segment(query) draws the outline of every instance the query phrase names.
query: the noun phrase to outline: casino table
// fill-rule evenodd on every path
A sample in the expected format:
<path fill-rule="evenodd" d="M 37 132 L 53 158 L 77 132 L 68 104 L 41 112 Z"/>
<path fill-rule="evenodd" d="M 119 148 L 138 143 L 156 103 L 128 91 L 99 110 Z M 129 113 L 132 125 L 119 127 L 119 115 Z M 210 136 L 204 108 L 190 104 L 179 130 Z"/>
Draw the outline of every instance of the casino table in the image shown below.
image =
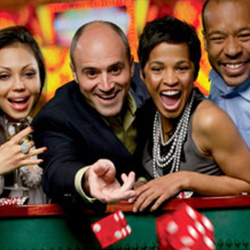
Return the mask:
<path fill-rule="evenodd" d="M 215 233 L 216 249 L 239 249 L 243 250 L 250 249 L 250 195 L 240 195 L 238 196 L 204 197 L 184 199 L 173 199 L 164 205 L 159 211 L 152 213 L 148 212 L 140 213 L 133 213 L 132 210 L 133 205 L 126 202 L 122 202 L 114 205 L 108 205 L 104 213 L 92 213 L 86 210 L 82 211 L 82 217 L 73 216 L 67 212 L 60 206 L 56 204 L 26 205 L 20 206 L 4 206 L 0 207 L 0 250 L 60 250 L 101 249 L 101 248 L 90 228 L 90 224 L 118 210 L 122 210 L 128 223 L 132 230 L 132 234 L 118 242 L 105 249 L 157 249 L 157 240 L 155 219 L 162 215 L 174 209 L 176 205 L 183 201 L 209 218 L 214 223 Z M 76 226 L 75 221 L 80 223 Z"/>

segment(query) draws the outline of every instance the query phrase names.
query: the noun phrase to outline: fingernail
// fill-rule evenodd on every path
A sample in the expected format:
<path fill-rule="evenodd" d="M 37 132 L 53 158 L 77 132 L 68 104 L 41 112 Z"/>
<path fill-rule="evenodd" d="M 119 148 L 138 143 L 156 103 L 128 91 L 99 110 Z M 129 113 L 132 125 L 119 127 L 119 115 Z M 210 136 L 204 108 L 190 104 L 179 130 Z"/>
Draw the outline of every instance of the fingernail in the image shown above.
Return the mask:
<path fill-rule="evenodd" d="M 127 200 L 129 201 L 127 202 L 132 203 L 133 202 L 133 198 L 131 198 Z"/>
<path fill-rule="evenodd" d="M 137 212 L 137 208 L 135 207 L 133 207 L 133 212 Z"/>
<path fill-rule="evenodd" d="M 41 159 L 40 158 L 39 163 L 43 163 L 43 159 Z"/>
<path fill-rule="evenodd" d="M 48 150 L 47 147 L 46 148 L 45 147 L 43 151 L 46 152 Z"/>
<path fill-rule="evenodd" d="M 29 127 L 33 130 L 34 130 L 34 127 L 32 126 Z"/>

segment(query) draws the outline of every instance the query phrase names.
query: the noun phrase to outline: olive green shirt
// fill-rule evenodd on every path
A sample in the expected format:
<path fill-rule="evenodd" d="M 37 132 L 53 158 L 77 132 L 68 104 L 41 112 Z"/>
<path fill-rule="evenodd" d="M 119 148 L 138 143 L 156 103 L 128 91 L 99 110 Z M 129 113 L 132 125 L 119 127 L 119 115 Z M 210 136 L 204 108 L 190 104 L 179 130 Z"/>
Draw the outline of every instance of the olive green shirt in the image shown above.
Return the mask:
<path fill-rule="evenodd" d="M 136 141 L 137 131 L 134 125 L 135 116 L 136 108 L 136 104 L 131 94 L 129 92 L 129 94 L 124 107 L 125 107 L 121 113 L 122 114 L 117 117 L 107 118 L 103 118 L 105 122 L 124 145 L 131 154 L 133 154 L 136 148 Z M 78 171 L 75 177 L 75 187 L 77 191 L 83 198 L 85 200 L 88 202 L 92 202 L 96 200 L 97 199 L 93 198 L 87 197 L 82 188 L 82 179 L 88 167 L 85 166 Z"/>

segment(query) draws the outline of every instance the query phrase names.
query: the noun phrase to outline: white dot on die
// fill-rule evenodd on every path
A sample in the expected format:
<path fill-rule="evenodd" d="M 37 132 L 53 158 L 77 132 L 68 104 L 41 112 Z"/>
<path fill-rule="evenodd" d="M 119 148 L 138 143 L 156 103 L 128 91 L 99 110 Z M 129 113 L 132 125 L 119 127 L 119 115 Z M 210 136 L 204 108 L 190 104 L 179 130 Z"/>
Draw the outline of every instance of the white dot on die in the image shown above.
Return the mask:
<path fill-rule="evenodd" d="M 167 230 L 170 234 L 174 234 L 178 229 L 178 225 L 173 221 L 169 222 L 166 229 L 167 229 Z"/>
<path fill-rule="evenodd" d="M 95 232 L 99 232 L 101 229 L 101 228 L 100 224 L 96 223 L 93 227 L 93 229 Z"/>
<path fill-rule="evenodd" d="M 127 234 L 127 232 L 125 228 L 123 228 L 121 229 L 123 236 L 126 236 Z"/>
<path fill-rule="evenodd" d="M 188 228 L 188 231 L 192 237 L 196 238 L 197 240 L 198 236 L 198 233 L 197 232 L 192 226 L 188 225 L 187 230 Z"/>
<path fill-rule="evenodd" d="M 215 249 L 215 246 L 212 240 L 206 236 L 205 235 L 203 239 L 205 244 L 211 249 Z"/>
<path fill-rule="evenodd" d="M 203 224 L 210 230 L 213 231 L 214 229 L 212 224 L 207 218 L 203 216 L 202 219 Z"/>
<path fill-rule="evenodd" d="M 197 229 L 201 234 L 205 234 L 205 230 L 201 223 L 197 221 L 196 220 L 195 225 Z"/>
<path fill-rule="evenodd" d="M 122 220 L 124 218 L 124 214 L 120 211 L 119 210 L 119 215 Z"/>
<path fill-rule="evenodd" d="M 115 238 L 120 239 L 122 237 L 122 233 L 120 231 L 116 231 L 114 234 Z"/>
<path fill-rule="evenodd" d="M 182 238 L 181 236 L 181 241 L 185 246 L 189 246 L 194 244 L 194 241 L 191 237 L 187 236 L 183 236 Z"/>
<path fill-rule="evenodd" d="M 191 207 L 187 206 L 186 209 L 186 210 L 188 214 L 191 218 L 196 219 L 197 218 L 195 213 L 193 209 Z"/>
<path fill-rule="evenodd" d="M 113 216 L 115 220 L 115 221 L 119 221 L 119 218 L 117 214 L 114 214 Z"/>
<path fill-rule="evenodd" d="M 128 225 L 127 224 L 126 229 L 129 235 L 130 233 L 131 235 L 132 230 L 130 226 Z"/>

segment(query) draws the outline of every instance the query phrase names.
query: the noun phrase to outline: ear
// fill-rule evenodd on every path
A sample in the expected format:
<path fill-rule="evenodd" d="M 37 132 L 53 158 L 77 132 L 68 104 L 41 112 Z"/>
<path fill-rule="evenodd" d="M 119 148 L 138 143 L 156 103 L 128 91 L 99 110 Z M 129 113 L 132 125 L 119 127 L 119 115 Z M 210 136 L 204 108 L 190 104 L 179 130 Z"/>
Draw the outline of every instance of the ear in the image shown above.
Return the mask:
<path fill-rule="evenodd" d="M 70 62 L 70 66 L 74 80 L 78 83 L 78 80 L 76 72 L 75 67 L 72 62 Z"/>
<path fill-rule="evenodd" d="M 134 58 L 131 54 L 129 65 L 130 63 L 130 67 L 131 77 L 133 77 L 134 73 Z"/>
<path fill-rule="evenodd" d="M 141 80 L 145 83 L 145 75 L 142 69 L 140 67 L 140 76 Z"/>
<path fill-rule="evenodd" d="M 204 48 L 206 52 L 208 49 L 208 44 L 206 34 L 204 30 L 202 30 L 203 38 Z"/>

